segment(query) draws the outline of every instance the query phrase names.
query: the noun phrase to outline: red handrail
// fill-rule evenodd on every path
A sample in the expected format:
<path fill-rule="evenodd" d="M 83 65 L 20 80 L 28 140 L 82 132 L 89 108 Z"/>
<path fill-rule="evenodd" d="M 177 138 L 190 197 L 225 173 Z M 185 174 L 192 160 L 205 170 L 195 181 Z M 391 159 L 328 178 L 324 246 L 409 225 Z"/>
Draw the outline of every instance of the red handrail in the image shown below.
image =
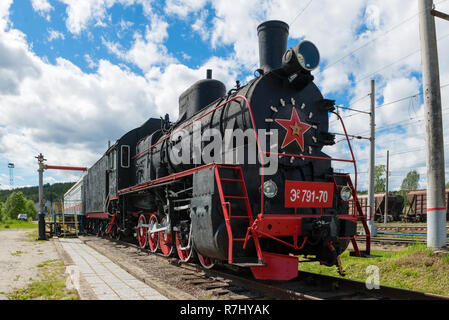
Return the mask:
<path fill-rule="evenodd" d="M 44 165 L 44 168 L 48 170 L 49 169 L 61 170 L 76 171 L 86 171 L 89 170 L 85 167 L 80 167 L 64 166 L 48 165 Z"/>

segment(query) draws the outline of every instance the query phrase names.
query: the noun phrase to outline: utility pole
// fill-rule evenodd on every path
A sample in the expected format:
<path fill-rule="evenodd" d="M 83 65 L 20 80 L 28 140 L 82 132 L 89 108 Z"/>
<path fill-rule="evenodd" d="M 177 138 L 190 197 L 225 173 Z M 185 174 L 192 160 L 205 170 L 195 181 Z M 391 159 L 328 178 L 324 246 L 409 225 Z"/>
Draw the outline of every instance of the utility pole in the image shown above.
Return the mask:
<path fill-rule="evenodd" d="M 377 235 L 377 229 L 374 223 L 375 214 L 374 191 L 374 181 L 375 159 L 375 81 L 371 79 L 371 91 L 370 96 L 371 100 L 370 125 L 370 146 L 369 169 L 369 183 L 368 187 L 369 215 L 368 226 L 372 237 Z"/>
<path fill-rule="evenodd" d="M 39 155 L 35 157 L 38 161 L 39 185 L 39 204 L 38 225 L 38 231 L 39 233 L 38 240 L 47 240 L 45 234 L 45 219 L 43 196 L 43 174 L 45 167 L 44 161 L 46 161 L 43 156 L 41 152 Z"/>
<path fill-rule="evenodd" d="M 420 33 L 423 83 L 424 107 L 426 123 L 427 176 L 427 247 L 434 248 L 441 248 L 446 246 L 446 219 L 445 188 L 444 149 L 442 119 L 441 100 L 438 57 L 437 46 L 435 22 L 434 15 L 439 16 L 434 9 L 433 0 L 418 0 L 419 8 Z"/>
<path fill-rule="evenodd" d="M 388 205 L 389 187 L 389 150 L 387 150 L 387 154 L 386 171 L 386 183 L 385 202 L 385 206 L 384 211 L 385 209 L 384 216 L 384 223 L 386 224 L 388 220 Z"/>

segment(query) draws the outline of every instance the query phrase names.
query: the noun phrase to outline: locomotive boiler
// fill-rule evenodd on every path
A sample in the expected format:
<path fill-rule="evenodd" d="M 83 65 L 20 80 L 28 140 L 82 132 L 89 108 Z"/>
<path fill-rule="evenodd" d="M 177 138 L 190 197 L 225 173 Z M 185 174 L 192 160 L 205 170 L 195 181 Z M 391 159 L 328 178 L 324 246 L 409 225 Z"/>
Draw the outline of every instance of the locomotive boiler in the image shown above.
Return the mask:
<path fill-rule="evenodd" d="M 245 85 L 238 84 L 228 92 L 223 83 L 212 78 L 212 71 L 208 70 L 206 78 L 195 83 L 179 96 L 179 117 L 173 124 L 169 118 L 150 119 L 141 126 L 127 133 L 109 148 L 83 179 L 83 197 L 87 229 L 98 234 L 109 234 L 117 238 L 135 236 L 140 247 L 169 256 L 176 254 L 184 262 L 197 258 L 203 267 L 212 268 L 216 262 L 250 268 L 255 278 L 285 280 L 296 278 L 298 270 L 298 256 L 306 256 L 308 260 L 341 267 L 339 257 L 351 240 L 357 255 L 361 255 L 355 240 L 357 219 L 366 224 L 349 174 L 334 173 L 331 161 L 342 161 L 355 163 L 354 159 L 333 159 L 322 151 L 323 147 L 334 144 L 334 135 L 329 132 L 329 114 L 335 110 L 334 101 L 323 98 L 310 72 L 319 66 L 320 56 L 315 44 L 304 40 L 287 50 L 288 25 L 281 21 L 267 21 L 258 26 L 260 67 L 255 78 Z M 355 205 L 348 212 L 348 202 L 351 198 Z"/>

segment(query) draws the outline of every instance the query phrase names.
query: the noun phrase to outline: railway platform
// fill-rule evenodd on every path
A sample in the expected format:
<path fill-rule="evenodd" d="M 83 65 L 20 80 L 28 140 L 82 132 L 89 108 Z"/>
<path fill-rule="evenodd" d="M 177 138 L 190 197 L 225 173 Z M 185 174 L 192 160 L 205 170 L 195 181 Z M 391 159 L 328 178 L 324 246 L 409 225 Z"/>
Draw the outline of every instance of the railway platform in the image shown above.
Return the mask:
<path fill-rule="evenodd" d="M 74 286 L 80 294 L 81 299 L 104 300 L 168 300 L 166 297 L 145 283 L 133 276 L 106 257 L 85 244 L 79 238 L 59 238 L 54 240 L 60 245 L 57 245 L 61 251 L 68 269 Z"/>

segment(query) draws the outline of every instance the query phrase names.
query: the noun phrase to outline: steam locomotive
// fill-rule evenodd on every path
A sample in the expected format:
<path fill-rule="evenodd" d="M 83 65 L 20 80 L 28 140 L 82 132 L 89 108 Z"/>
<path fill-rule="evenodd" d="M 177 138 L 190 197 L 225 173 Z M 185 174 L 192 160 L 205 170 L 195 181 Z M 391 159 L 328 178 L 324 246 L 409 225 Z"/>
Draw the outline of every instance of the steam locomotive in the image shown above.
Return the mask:
<path fill-rule="evenodd" d="M 250 268 L 256 279 L 290 280 L 298 275 L 298 256 L 304 256 L 310 261 L 319 261 L 327 266 L 340 265 L 339 257 L 351 240 L 357 255 L 362 255 L 355 240 L 357 219 L 366 224 L 349 174 L 335 173 L 331 161 L 355 162 L 353 156 L 351 160 L 334 159 L 322 152 L 322 147 L 334 144 L 335 136 L 329 133 L 329 113 L 335 110 L 335 101 L 324 99 L 310 72 L 319 66 L 320 54 L 313 43 L 305 40 L 287 50 L 289 25 L 281 21 L 267 21 L 258 26 L 260 66 L 252 80 L 242 87 L 239 82 L 229 92 L 223 83 L 212 78 L 212 71 L 208 69 L 206 79 L 198 81 L 179 96 L 179 119 L 172 123 L 167 115 L 161 119 L 151 118 L 141 126 L 130 131 L 116 141 L 65 196 L 67 210 L 73 207 L 73 199 L 80 198 L 78 214 L 84 215 L 84 228 L 88 232 L 115 237 L 135 238 L 140 247 L 168 256 L 176 255 L 184 262 L 197 258 L 203 267 L 210 268 L 218 263 Z M 349 210 L 349 201 L 356 204 Z"/>

